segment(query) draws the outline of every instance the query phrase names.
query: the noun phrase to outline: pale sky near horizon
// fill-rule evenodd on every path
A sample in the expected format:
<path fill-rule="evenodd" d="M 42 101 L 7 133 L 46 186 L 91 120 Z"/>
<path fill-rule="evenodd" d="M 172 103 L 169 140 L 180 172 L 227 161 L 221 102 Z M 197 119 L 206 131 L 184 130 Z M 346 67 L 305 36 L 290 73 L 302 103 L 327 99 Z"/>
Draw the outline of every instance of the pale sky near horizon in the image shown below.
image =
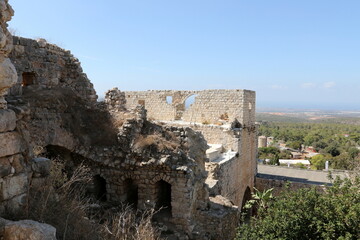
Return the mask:
<path fill-rule="evenodd" d="M 9 25 L 18 35 L 31 38 L 41 37 L 71 51 L 81 61 L 84 71 L 94 84 L 99 96 L 103 96 L 105 91 L 115 86 L 122 90 L 172 89 L 187 90 L 216 89 L 248 89 L 257 91 L 257 107 L 344 109 L 360 110 L 360 0 L 303 0 L 299 1 L 287 0 L 190 0 L 110 0 L 106 1 L 82 0 L 9 0 L 15 11 L 15 15 Z"/>

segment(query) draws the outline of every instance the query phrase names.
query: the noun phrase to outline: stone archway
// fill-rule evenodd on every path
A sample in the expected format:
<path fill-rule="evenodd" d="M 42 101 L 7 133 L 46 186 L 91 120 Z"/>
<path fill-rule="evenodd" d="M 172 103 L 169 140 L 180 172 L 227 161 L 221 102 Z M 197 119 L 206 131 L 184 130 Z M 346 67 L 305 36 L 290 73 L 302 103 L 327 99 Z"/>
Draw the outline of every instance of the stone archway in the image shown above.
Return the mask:
<path fill-rule="evenodd" d="M 99 175 L 95 175 L 93 178 L 93 194 L 97 200 L 101 201 L 105 201 L 107 200 L 107 196 L 106 181 L 104 178 Z"/>
<path fill-rule="evenodd" d="M 163 180 L 161 180 L 155 183 L 155 197 L 156 201 L 155 208 L 156 210 L 160 210 L 161 213 L 162 211 L 162 214 L 172 216 L 171 194 L 172 185 L 169 183 Z"/>
<path fill-rule="evenodd" d="M 130 178 L 126 178 L 123 183 L 125 198 L 125 203 L 129 204 L 130 205 L 134 208 L 136 209 L 138 204 L 138 186 L 134 180 Z"/>

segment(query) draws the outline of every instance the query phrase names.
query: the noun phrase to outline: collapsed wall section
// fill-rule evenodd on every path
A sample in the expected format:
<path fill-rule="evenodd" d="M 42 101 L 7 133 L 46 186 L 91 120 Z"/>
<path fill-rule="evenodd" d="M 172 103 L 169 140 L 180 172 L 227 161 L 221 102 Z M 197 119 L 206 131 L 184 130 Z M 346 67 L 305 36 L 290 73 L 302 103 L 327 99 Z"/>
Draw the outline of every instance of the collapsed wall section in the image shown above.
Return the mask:
<path fill-rule="evenodd" d="M 139 105 L 143 105 L 148 111 L 149 118 L 167 121 L 181 120 L 186 122 L 209 123 L 233 122 L 236 118 L 242 125 L 252 125 L 255 121 L 255 92 L 247 90 L 214 90 L 192 91 L 155 90 L 151 91 L 125 92 L 126 106 L 129 110 Z M 195 96 L 194 102 L 186 102 L 191 96 Z"/>
<path fill-rule="evenodd" d="M 176 126 L 187 126 L 203 134 L 208 144 L 217 146 L 210 148 L 208 154 L 211 164 L 207 164 L 210 178 L 207 181 L 213 196 L 219 194 L 226 196 L 238 206 L 242 205 L 246 190 L 254 186 L 256 171 L 256 136 L 255 113 L 255 92 L 247 90 L 219 90 L 185 91 L 161 90 L 157 91 L 131 92 L 124 92 L 126 108 L 132 108 L 138 105 L 143 105 L 147 110 L 149 118 L 153 120 L 162 121 L 169 125 Z M 195 96 L 194 101 L 188 104 L 187 100 L 190 96 Z M 112 106 L 117 104 L 112 100 Z M 171 102 L 167 99 L 171 98 Z"/>
<path fill-rule="evenodd" d="M 14 48 L 10 55 L 10 58 L 14 64 L 18 74 L 16 84 L 10 89 L 10 95 L 22 95 L 23 91 L 30 87 L 39 87 L 43 88 L 60 87 L 66 87 L 70 88 L 81 97 L 89 101 L 97 101 L 97 96 L 92 84 L 81 68 L 79 60 L 72 55 L 70 51 L 65 50 L 53 44 L 51 44 L 42 39 L 35 40 L 14 36 L 13 41 Z"/>

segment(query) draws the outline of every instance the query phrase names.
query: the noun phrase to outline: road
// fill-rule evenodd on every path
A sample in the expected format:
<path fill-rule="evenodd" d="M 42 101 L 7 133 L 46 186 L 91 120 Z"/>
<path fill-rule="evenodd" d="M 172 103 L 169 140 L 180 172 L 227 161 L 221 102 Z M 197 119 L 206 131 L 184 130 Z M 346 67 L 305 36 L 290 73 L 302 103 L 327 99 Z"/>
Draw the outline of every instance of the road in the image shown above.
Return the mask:
<path fill-rule="evenodd" d="M 272 179 L 287 180 L 291 182 L 299 182 L 303 183 L 320 185 L 327 184 L 331 183 L 331 181 L 328 177 L 330 172 L 325 171 L 321 171 L 302 169 L 289 168 L 287 167 L 258 164 L 258 177 L 263 178 Z M 345 172 L 335 171 L 331 171 L 333 177 L 338 176 L 342 178 L 350 176 Z"/>

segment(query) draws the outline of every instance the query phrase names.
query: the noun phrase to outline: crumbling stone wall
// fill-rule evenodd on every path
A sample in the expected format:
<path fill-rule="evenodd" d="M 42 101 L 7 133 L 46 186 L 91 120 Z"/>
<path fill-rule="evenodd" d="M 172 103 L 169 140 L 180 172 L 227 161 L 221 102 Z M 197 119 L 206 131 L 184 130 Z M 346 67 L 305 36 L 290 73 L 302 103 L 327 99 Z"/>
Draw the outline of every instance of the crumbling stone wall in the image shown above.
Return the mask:
<path fill-rule="evenodd" d="M 137 92 L 135 91 L 125 92 L 126 102 L 126 106 L 129 110 L 140 104 L 144 105 L 148 111 L 148 115 L 150 119 L 162 120 L 167 121 L 182 120 L 187 122 L 210 123 L 220 123 L 224 121 L 233 122 L 236 118 L 242 125 L 252 125 L 255 121 L 255 92 L 247 90 L 214 90 L 192 91 L 156 90 Z M 187 110 L 185 104 L 186 99 L 195 94 L 195 101 Z M 165 99 L 169 96 L 172 97 L 172 102 L 168 103 Z"/>
<path fill-rule="evenodd" d="M 217 171 L 208 175 L 215 177 L 208 182 L 218 181 L 213 187 L 217 190 L 212 193 L 226 196 L 237 205 L 241 207 L 247 187 L 251 189 L 254 185 L 256 170 L 256 136 L 255 113 L 255 92 L 247 90 L 217 90 L 189 91 L 158 90 L 154 91 L 134 92 L 125 92 L 126 103 L 125 104 L 127 108 L 131 108 L 141 104 L 147 109 L 149 118 L 160 122 L 164 120 L 166 124 L 174 126 L 188 126 L 197 131 L 201 132 L 209 144 L 221 144 L 223 155 L 228 151 L 236 152 L 235 156 L 225 161 L 217 162 L 218 166 L 207 171 Z M 185 102 L 188 97 L 196 95 L 195 100 L 189 108 L 185 110 Z M 113 106 L 118 105 L 109 98 L 107 101 L 112 103 Z M 166 101 L 170 95 L 172 99 L 172 103 Z"/>
<path fill-rule="evenodd" d="M 16 71 L 8 56 L 12 48 L 12 39 L 11 35 L 8 31 L 6 22 L 10 20 L 14 13 L 7 0 L 0 0 L 0 213 L 7 211 L 14 211 L 19 210 L 20 206 L 24 203 L 28 185 L 28 179 L 25 167 L 23 154 L 24 150 L 24 144 L 21 135 L 16 128 L 16 115 L 14 111 L 10 109 L 7 109 L 7 104 L 4 98 L 8 91 L 8 89 L 16 83 Z"/>
<path fill-rule="evenodd" d="M 8 208 L 21 207 L 30 184 L 42 185 L 49 171 L 51 160 L 44 158 L 34 158 L 33 148 L 57 150 L 65 160 L 73 161 L 73 165 L 80 160 L 92 168 L 94 176 L 98 176 L 105 181 L 105 191 L 108 201 L 115 203 L 125 202 L 127 193 L 125 181 L 130 178 L 137 186 L 138 196 L 137 208 L 156 207 L 158 201 L 159 182 L 171 187 L 170 198 L 171 216 L 168 220 L 191 239 L 233 239 L 238 217 L 238 209 L 222 196 L 209 198 L 208 189 L 205 183 L 206 176 L 205 165 L 207 145 L 202 135 L 187 127 L 172 127 L 153 124 L 146 119 L 146 111 L 137 104 L 146 106 L 147 102 L 127 101 L 126 95 L 115 89 L 108 96 L 107 105 L 95 102 L 96 96 L 93 86 L 82 71 L 79 61 L 66 51 L 41 39 L 36 41 L 19 37 L 12 38 L 6 29 L 6 23 L 11 17 L 13 13 L 6 0 L 0 0 L 1 11 L 0 52 L 0 144 L 0 213 Z M 185 101 L 190 95 L 197 94 L 201 96 L 202 92 L 187 91 L 183 92 L 171 92 L 173 99 L 168 108 L 164 107 L 164 115 L 173 116 L 169 119 L 182 119 L 186 121 Z M 205 114 L 210 118 L 219 120 L 218 113 L 214 109 Z M 223 117 L 222 121 L 234 121 L 235 117 L 230 111 Z M 139 140 L 149 137 L 154 137 L 153 142 L 139 144 Z M 9 110 L 3 96 L 11 86 L 8 98 Z M 122 115 L 124 123 L 115 124 L 113 120 Z M 15 65 L 15 69 L 8 57 L 13 43 L 15 47 L 10 56 Z M 125 110 L 124 105 L 128 106 L 135 111 Z M 159 103 L 154 97 L 154 104 Z"/>
<path fill-rule="evenodd" d="M 46 40 L 42 39 L 35 40 L 14 36 L 13 41 L 14 48 L 9 57 L 14 64 L 18 74 L 16 84 L 11 88 L 10 93 L 12 95 L 21 95 L 24 89 L 28 87 L 38 87 L 49 88 L 57 86 L 67 87 L 73 89 L 76 94 L 90 101 L 97 101 L 97 96 L 92 84 L 83 71 L 80 64 L 80 61 L 72 55 L 70 51 L 65 50 L 53 44 L 48 43 Z"/>
<path fill-rule="evenodd" d="M 230 127 L 232 126 L 228 124 L 226 125 L 219 125 L 209 124 L 204 125 L 204 124 L 193 123 L 188 125 L 189 126 L 193 129 L 202 133 L 204 136 L 208 144 L 220 144 L 223 146 L 224 150 L 229 150 L 237 152 L 239 152 L 241 147 L 240 142 L 242 132 L 242 128 L 236 128 Z"/>

